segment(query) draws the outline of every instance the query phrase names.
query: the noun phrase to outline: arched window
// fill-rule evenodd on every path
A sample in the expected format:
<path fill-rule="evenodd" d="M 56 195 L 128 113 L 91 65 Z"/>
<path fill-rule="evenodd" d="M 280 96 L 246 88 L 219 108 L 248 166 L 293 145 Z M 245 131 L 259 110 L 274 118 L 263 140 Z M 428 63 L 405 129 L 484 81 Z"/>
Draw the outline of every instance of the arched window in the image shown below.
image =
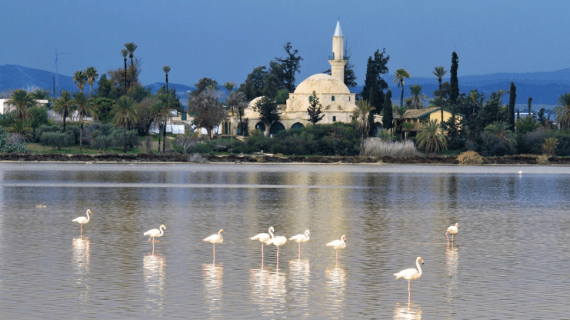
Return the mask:
<path fill-rule="evenodd" d="M 336 116 L 333 116 L 333 120 L 331 121 L 336 122 Z"/>
<path fill-rule="evenodd" d="M 335 96 L 331 96 L 331 101 L 335 102 L 333 101 L 335 101 Z"/>
<path fill-rule="evenodd" d="M 291 127 L 291 129 L 299 129 L 304 127 L 304 125 L 302 123 L 298 122 L 296 123 L 294 123 Z"/>
<path fill-rule="evenodd" d="M 350 95 L 348 98 L 348 101 L 351 101 Z"/>

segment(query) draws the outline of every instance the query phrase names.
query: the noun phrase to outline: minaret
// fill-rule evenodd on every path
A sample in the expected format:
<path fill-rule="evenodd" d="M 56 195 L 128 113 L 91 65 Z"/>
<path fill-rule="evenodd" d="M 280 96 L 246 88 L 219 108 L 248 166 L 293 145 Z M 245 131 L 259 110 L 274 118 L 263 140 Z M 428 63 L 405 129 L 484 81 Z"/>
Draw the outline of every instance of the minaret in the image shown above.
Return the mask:
<path fill-rule="evenodd" d="M 338 20 L 333 37 L 333 60 L 329 60 L 331 67 L 331 75 L 344 83 L 344 68 L 347 61 L 343 57 L 344 50 L 344 46 L 343 42 L 344 38 L 342 32 L 339 21 Z"/>

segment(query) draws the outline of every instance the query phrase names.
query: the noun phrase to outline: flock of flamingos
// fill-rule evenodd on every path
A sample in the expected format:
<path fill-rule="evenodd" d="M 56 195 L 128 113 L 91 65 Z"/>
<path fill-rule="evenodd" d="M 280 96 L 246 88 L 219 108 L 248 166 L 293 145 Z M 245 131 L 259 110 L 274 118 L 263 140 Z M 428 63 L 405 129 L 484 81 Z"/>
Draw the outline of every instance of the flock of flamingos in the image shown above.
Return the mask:
<path fill-rule="evenodd" d="M 269 245 L 275 245 L 277 248 L 277 269 L 279 265 L 279 251 L 280 247 L 287 243 L 288 240 L 296 241 L 298 244 L 298 257 L 301 258 L 301 244 L 310 241 L 310 230 L 305 230 L 304 234 L 298 234 L 287 239 L 285 236 L 274 236 L 274 227 L 270 227 L 267 233 L 261 233 L 249 238 L 251 240 L 261 241 L 262 264 L 264 256 L 264 244 Z M 394 274 L 397 280 L 401 278 L 408 280 L 408 301 L 411 298 L 410 287 L 411 280 L 419 279 L 422 275 L 422 271 L 420 261 L 423 266 L 424 262 L 423 257 L 417 257 L 416 262 L 416 268 L 409 268 Z M 340 239 L 329 242 L 325 245 L 336 250 L 336 261 L 338 265 L 338 250 L 346 248 L 347 236 L 343 234 Z M 213 244 L 213 258 L 215 262 L 215 245 L 223 243 L 222 232 L 225 230 L 221 229 L 217 233 L 207 237 L 201 241 Z M 163 237 L 166 227 L 163 223 L 158 229 L 151 229 L 143 234 L 149 237 L 149 242 L 152 240 L 154 254 L 154 250 L 155 238 Z M 81 237 L 82 235 L 82 226 L 90 221 L 91 209 L 86 210 L 86 217 L 81 216 L 71 221 L 81 224 Z M 452 247 L 454 235 L 458 233 L 459 224 L 457 223 L 447 228 L 445 235 L 449 243 L 448 233 L 452 235 Z"/>

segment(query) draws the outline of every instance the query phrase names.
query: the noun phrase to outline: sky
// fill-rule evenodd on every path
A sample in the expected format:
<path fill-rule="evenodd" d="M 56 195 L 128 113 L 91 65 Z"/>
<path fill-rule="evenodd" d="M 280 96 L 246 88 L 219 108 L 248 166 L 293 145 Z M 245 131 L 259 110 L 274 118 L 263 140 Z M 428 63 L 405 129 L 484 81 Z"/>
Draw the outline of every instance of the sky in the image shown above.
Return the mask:
<path fill-rule="evenodd" d="M 435 66 L 443 66 L 449 71 L 452 52 L 456 51 L 459 57 L 458 76 L 490 74 L 500 72 L 518 73 L 561 70 L 570 66 L 570 42 L 566 40 L 570 33 L 570 1 L 490 0 L 390 1 L 282 0 L 198 1 L 172 0 L 150 1 L 94 0 L 88 1 L 0 0 L 2 47 L 0 51 L 0 65 L 13 64 L 55 72 L 55 50 L 63 54 L 59 55 L 59 73 L 67 76 L 93 65 L 101 74 L 124 65 L 120 52 L 124 43 L 133 42 L 139 46 L 135 54 L 141 61 L 140 82 L 145 85 L 164 81 L 163 66 L 170 65 L 169 82 L 190 85 L 205 77 L 212 78 L 222 84 L 230 80 L 240 85 L 255 67 L 268 65 L 272 59 L 285 56 L 284 45 L 289 41 L 303 59 L 296 83 L 330 67 L 327 60 L 332 50 L 332 37 L 338 18 L 350 51 L 358 85 L 364 84 L 367 59 L 377 50 L 385 48 L 389 57 L 387 81 L 393 80 L 393 74 L 398 67 L 408 70 L 412 77 L 431 77 Z"/>

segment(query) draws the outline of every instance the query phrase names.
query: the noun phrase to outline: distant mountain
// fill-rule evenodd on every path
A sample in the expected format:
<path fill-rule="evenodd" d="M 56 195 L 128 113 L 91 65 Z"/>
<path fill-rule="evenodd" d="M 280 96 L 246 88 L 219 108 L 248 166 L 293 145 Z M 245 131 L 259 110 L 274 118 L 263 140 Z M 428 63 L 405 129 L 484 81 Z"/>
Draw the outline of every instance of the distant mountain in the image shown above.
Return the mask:
<path fill-rule="evenodd" d="M 459 82 L 460 92 L 468 93 L 471 90 L 475 89 L 488 95 L 500 89 L 509 91 L 511 82 L 513 82 L 517 88 L 517 104 L 526 104 L 529 97 L 533 97 L 533 105 L 556 105 L 561 94 L 570 92 L 570 69 L 548 72 L 522 73 L 499 73 L 488 75 L 464 76 L 459 77 Z M 404 97 L 410 97 L 409 86 L 415 84 L 422 85 L 422 92 L 432 98 L 434 91 L 438 90 L 438 84 L 436 76 L 432 78 L 414 78 L 406 79 Z M 401 89 L 394 83 L 391 75 L 387 75 L 383 78 L 388 82 L 389 87 L 392 91 L 394 100 L 400 95 Z M 350 89 L 353 93 L 361 93 L 363 86 L 358 86 Z M 509 97 L 507 94 L 505 98 L 505 103 L 508 102 Z M 443 82 L 449 81 L 449 78 L 444 78 Z"/>
<path fill-rule="evenodd" d="M 473 89 L 477 89 L 487 95 L 500 89 L 509 90 L 511 80 L 517 87 L 517 104 L 526 104 L 529 97 L 533 97 L 533 105 L 556 105 L 560 94 L 570 92 L 570 68 L 557 71 L 547 72 L 519 73 L 499 73 L 488 75 L 459 76 L 460 91 L 466 93 Z M 0 70 L 0 93 L 11 89 L 32 89 L 41 88 L 52 91 L 54 72 L 29 68 L 17 65 L 1 65 Z M 428 78 L 415 78 L 407 79 L 405 87 L 405 97 L 409 96 L 409 87 L 413 84 L 423 85 L 423 93 L 431 97 L 438 86 L 437 80 L 434 76 Z M 169 88 L 175 88 L 183 105 L 187 103 L 188 91 L 194 91 L 194 87 L 182 84 L 169 83 Z M 72 77 L 59 74 L 59 89 L 74 92 L 78 90 L 73 81 Z M 384 77 L 393 93 L 394 101 L 399 95 L 400 90 L 392 80 L 392 75 L 390 74 Z M 150 88 L 154 94 L 165 83 L 155 83 L 145 86 Z M 362 92 L 362 85 L 350 89 L 355 93 Z M 226 89 L 219 86 L 220 91 Z M 444 82 L 450 79 L 445 77 Z M 94 88 L 98 87 L 96 82 Z M 504 98 L 508 100 L 508 95 Z"/>

